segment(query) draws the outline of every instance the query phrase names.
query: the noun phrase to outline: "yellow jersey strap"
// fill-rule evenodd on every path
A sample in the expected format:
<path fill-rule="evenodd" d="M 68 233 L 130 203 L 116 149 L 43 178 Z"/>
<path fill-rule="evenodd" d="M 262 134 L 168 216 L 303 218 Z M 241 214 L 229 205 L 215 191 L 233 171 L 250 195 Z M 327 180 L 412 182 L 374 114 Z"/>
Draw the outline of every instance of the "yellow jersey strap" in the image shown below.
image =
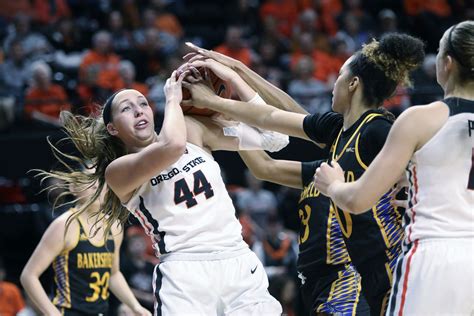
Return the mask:
<path fill-rule="evenodd" d="M 342 150 L 338 156 L 336 153 L 338 144 L 343 131 L 342 127 L 334 143 L 334 149 L 332 155 L 332 160 L 337 161 L 341 158 L 344 153 L 349 145 L 351 144 L 360 131 L 363 125 L 369 122 L 375 118 L 381 116 L 383 116 L 383 114 L 377 113 L 371 113 L 365 117 L 353 133 L 350 138 L 348 142 L 347 142 Z"/>

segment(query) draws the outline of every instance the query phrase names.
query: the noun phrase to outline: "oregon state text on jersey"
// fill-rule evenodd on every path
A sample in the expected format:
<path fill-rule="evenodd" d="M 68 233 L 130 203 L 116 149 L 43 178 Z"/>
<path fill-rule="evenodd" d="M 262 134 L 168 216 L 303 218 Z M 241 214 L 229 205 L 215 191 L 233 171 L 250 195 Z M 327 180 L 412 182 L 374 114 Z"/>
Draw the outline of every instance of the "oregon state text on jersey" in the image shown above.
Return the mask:
<path fill-rule="evenodd" d="M 88 235 L 79 219 L 79 235 L 77 239 L 77 244 L 72 249 L 63 251 L 53 262 L 53 267 L 55 275 L 54 282 L 54 290 L 55 296 L 52 303 L 64 311 L 65 315 L 69 311 L 79 314 L 105 314 L 108 312 L 109 282 L 112 267 L 114 251 L 114 241 L 110 233 L 105 244 L 99 245 L 95 245 L 89 240 Z"/>
<path fill-rule="evenodd" d="M 241 235 L 241 227 L 235 215 L 235 210 L 222 179 L 220 168 L 211 155 L 196 145 L 187 142 L 186 151 L 178 161 L 143 185 L 136 191 L 126 206 L 129 211 L 136 216 L 152 239 L 158 255 L 170 259 L 172 255 L 182 255 L 196 257 L 212 254 L 221 254 L 225 252 L 248 249 Z"/>

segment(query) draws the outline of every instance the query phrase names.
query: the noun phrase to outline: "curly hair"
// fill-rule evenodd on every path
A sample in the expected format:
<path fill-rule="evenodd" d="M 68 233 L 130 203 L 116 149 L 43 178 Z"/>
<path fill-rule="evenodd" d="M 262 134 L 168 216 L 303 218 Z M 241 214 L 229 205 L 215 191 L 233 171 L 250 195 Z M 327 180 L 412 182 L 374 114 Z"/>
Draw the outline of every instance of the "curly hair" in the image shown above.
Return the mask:
<path fill-rule="evenodd" d="M 349 64 L 349 68 L 352 74 L 359 77 L 363 83 L 363 93 L 365 101 L 369 104 L 378 107 L 388 98 L 393 95 L 398 85 L 402 84 L 409 85 L 410 83 L 409 76 L 410 72 L 417 68 L 424 60 L 424 44 L 421 40 L 405 34 L 397 33 L 390 33 L 383 36 L 379 41 L 375 40 L 368 44 L 364 45 L 362 49 L 356 53 L 354 57 Z"/>

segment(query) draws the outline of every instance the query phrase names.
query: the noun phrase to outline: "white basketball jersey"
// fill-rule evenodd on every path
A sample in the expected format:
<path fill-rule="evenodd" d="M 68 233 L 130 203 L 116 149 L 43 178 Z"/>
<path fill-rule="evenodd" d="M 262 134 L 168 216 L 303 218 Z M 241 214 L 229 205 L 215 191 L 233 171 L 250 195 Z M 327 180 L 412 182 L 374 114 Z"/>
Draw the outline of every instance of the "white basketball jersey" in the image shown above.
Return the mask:
<path fill-rule="evenodd" d="M 134 194 L 126 206 L 129 211 L 136 216 L 152 239 L 158 256 L 172 258 L 171 254 L 186 260 L 208 258 L 210 254 L 222 258 L 231 253 L 248 248 L 241 235 L 241 226 L 235 215 L 235 210 L 222 178 L 220 168 L 211 155 L 198 146 L 187 143 L 186 151 L 178 161 L 140 187 Z"/>
<path fill-rule="evenodd" d="M 457 98 L 450 98 L 443 100 L 450 108 L 450 115 L 446 123 L 422 148 L 415 152 L 407 169 L 407 174 L 410 182 L 409 205 L 404 218 L 406 238 L 406 242 L 410 243 L 415 240 L 438 238 L 474 238 L 474 102 Z"/>

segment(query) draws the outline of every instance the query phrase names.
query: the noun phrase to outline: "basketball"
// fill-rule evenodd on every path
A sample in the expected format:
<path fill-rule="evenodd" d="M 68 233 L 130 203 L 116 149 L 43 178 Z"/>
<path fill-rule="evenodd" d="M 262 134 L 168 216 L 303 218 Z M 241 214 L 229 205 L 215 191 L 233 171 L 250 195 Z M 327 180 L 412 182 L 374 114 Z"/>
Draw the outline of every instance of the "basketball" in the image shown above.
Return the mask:
<path fill-rule="evenodd" d="M 212 85 L 213 89 L 217 95 L 223 98 L 230 98 L 232 95 L 232 90 L 230 84 L 222 80 L 209 69 L 200 68 L 199 71 L 204 79 L 206 71 Z M 211 116 L 217 112 L 206 108 L 198 108 L 191 105 L 185 105 L 181 104 L 183 114 L 188 115 Z M 183 87 L 182 90 L 183 96 L 183 100 L 189 100 L 191 96 L 189 91 Z M 177 76 L 179 76 L 180 72 L 178 68 Z"/>

